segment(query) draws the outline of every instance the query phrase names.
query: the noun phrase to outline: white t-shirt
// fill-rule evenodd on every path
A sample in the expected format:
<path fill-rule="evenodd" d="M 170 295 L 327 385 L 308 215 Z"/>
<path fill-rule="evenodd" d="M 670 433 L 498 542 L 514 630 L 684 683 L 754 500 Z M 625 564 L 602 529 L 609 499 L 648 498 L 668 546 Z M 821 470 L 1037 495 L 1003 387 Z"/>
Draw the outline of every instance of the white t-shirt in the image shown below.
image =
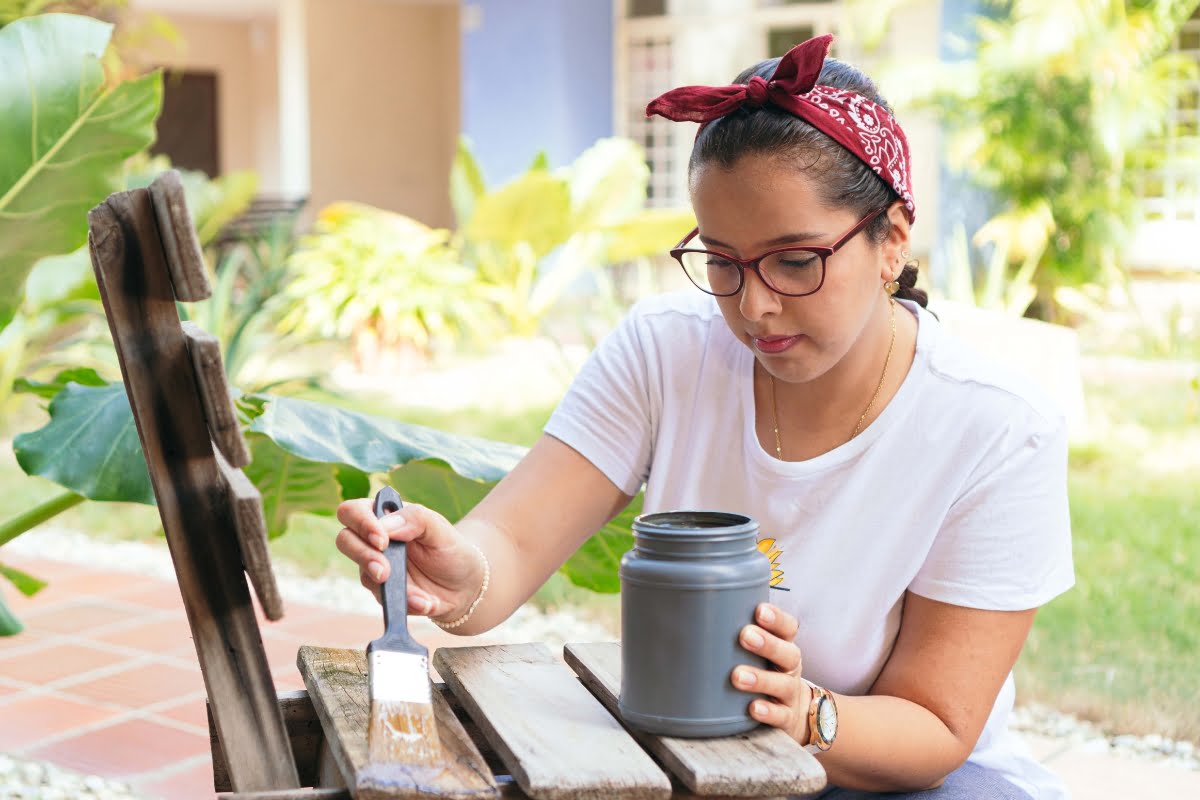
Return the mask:
<path fill-rule="evenodd" d="M 644 510 L 714 509 L 745 513 L 760 522 L 760 549 L 776 555 L 770 600 L 797 617 L 806 678 L 839 693 L 865 695 L 887 661 L 899 629 L 905 591 L 962 607 L 1016 611 L 1040 606 L 1074 584 L 1066 483 L 1067 451 L 1065 420 L 1039 390 L 945 335 L 934 316 L 913 303 L 901 302 L 919 320 L 915 361 L 897 393 L 875 421 L 847 444 L 804 462 L 781 462 L 763 449 L 754 428 L 753 353 L 732 335 L 711 296 L 692 291 L 658 296 L 640 302 L 592 354 L 544 429 L 581 453 L 627 495 L 646 485 Z M 1038 800 L 1068 797 L 1058 778 L 1037 764 L 1007 724 L 1016 692 L 1009 674 L 970 760 L 999 771 Z"/>

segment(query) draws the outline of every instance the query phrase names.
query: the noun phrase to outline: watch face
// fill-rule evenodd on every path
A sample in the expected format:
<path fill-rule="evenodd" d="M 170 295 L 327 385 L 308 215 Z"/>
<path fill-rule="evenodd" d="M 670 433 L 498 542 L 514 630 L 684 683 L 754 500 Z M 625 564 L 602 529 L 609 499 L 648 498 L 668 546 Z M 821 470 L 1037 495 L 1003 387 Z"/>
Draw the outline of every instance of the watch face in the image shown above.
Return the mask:
<path fill-rule="evenodd" d="M 822 698 L 818 707 L 817 720 L 820 736 L 827 742 L 832 742 L 836 736 L 838 723 L 837 719 L 836 708 L 832 702 L 826 698 Z"/>

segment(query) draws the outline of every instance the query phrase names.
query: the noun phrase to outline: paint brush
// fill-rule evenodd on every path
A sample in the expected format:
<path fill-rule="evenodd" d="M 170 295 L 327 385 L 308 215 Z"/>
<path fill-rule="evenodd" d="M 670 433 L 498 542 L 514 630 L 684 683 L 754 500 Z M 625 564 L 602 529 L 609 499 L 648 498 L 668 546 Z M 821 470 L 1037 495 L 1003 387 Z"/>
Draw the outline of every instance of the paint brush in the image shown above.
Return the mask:
<path fill-rule="evenodd" d="M 410 637 L 407 622 L 407 591 L 406 542 L 390 541 L 385 553 L 390 566 L 390 574 L 380 589 L 385 631 L 383 635 L 369 644 L 366 650 L 369 676 L 370 708 L 368 735 L 369 759 L 377 774 L 390 771 L 392 766 L 409 775 L 414 767 L 438 767 L 442 757 L 432 701 L 427 649 Z M 399 494 L 389 486 L 385 486 L 375 495 L 374 512 L 378 519 L 399 510 L 403 505 Z"/>

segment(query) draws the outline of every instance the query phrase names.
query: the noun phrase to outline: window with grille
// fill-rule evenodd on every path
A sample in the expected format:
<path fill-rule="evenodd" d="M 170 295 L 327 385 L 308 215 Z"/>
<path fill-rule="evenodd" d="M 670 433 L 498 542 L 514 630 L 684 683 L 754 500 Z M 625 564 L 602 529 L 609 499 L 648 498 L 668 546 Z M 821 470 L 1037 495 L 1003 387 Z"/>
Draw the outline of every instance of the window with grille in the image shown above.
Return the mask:
<path fill-rule="evenodd" d="M 627 0 L 627 16 L 632 18 L 641 17 L 661 16 L 666 14 L 666 0 Z"/>
<path fill-rule="evenodd" d="M 1143 157 L 1138 183 L 1143 221 L 1157 223 L 1200 223 L 1200 81 L 1190 80 L 1177 88 L 1175 108 L 1171 111 L 1164 137 L 1155 145 L 1153 153 Z M 1200 8 L 1185 24 L 1173 46 L 1173 50 L 1193 60 L 1200 66 Z"/>
<path fill-rule="evenodd" d="M 686 203 L 686 198 L 680 197 L 681 171 L 675 152 L 676 138 L 680 133 L 678 124 L 657 116 L 649 118 L 645 117 L 645 106 L 649 100 L 672 88 L 672 39 L 668 34 L 631 35 L 627 49 L 628 100 L 626 123 L 627 135 L 643 147 L 650 170 L 650 178 L 647 200 L 651 207 L 677 207 Z"/>
<path fill-rule="evenodd" d="M 813 24 L 777 28 L 773 28 L 768 31 L 768 37 L 767 58 L 781 57 L 793 47 L 814 37 L 815 31 Z"/>

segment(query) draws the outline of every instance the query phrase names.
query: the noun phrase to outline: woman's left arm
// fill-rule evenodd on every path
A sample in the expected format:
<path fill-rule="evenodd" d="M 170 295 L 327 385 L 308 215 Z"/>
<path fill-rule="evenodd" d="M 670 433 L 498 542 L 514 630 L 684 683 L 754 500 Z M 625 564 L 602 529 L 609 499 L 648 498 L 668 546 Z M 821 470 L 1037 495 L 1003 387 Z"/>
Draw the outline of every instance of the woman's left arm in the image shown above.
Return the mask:
<path fill-rule="evenodd" d="M 831 784 L 844 788 L 871 791 L 917 791 L 939 785 L 949 773 L 961 766 L 974 748 L 1000 690 L 1018 656 L 1032 624 L 1036 609 L 1017 611 L 978 610 L 939 602 L 909 592 L 906 597 L 900 629 L 891 655 L 867 696 L 834 695 L 838 712 L 838 733 L 831 749 L 817 754 Z M 808 744 L 808 714 L 812 692 L 801 679 L 801 652 L 794 642 L 799 622 L 773 605 L 763 604 L 756 615 L 757 624 L 742 629 L 742 646 L 769 659 L 780 671 L 766 671 L 740 666 L 733 675 L 735 687 L 769 696 L 751 704 L 751 714 L 760 721 L 784 729 L 803 744 Z M 752 686 L 740 680 L 747 670 L 755 677 Z M 755 635 L 763 644 L 755 647 Z"/>

